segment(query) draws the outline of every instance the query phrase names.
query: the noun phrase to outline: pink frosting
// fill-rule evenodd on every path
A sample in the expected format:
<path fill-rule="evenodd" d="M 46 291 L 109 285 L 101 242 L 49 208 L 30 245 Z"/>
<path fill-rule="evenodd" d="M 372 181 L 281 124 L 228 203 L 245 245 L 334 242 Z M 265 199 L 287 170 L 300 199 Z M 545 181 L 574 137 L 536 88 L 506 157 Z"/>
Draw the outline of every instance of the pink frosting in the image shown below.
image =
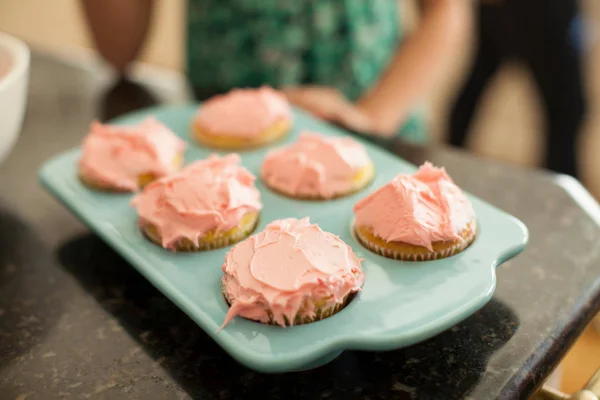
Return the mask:
<path fill-rule="evenodd" d="M 262 207 L 259 192 L 254 185 L 255 177 L 247 170 L 240 165 L 240 157 L 236 154 L 230 154 L 222 158 L 216 155 L 211 155 L 206 159 L 192 163 L 180 171 L 150 184 L 137 196 L 131 202 L 137 209 L 141 225 L 152 223 L 161 234 L 164 247 L 170 248 L 178 239 L 185 238 L 196 242 L 199 237 L 212 230 L 225 231 L 237 226 L 246 213 L 259 211 Z"/>
<path fill-rule="evenodd" d="M 308 306 L 301 311 L 300 317 L 312 317 L 316 314 L 311 300 L 327 299 L 324 307 L 330 307 L 343 302 L 345 297 L 360 290 L 364 280 L 364 275 L 361 265 L 361 261 L 354 253 L 350 247 L 333 234 L 323 231 L 315 224 L 311 224 L 308 218 L 300 219 L 289 218 L 272 222 L 261 232 L 235 245 L 228 253 L 222 268 L 224 272 L 223 282 L 226 295 L 233 303 L 228 312 L 223 327 L 237 315 L 250 319 L 266 323 L 272 314 L 275 323 L 285 327 L 285 317 L 292 325 L 301 307 L 308 300 Z"/>
<path fill-rule="evenodd" d="M 460 239 L 459 233 L 471 222 L 475 220 L 475 214 L 470 202 L 458 186 L 457 187 L 443 168 L 437 168 L 427 161 L 414 175 L 404 174 L 398 175 L 390 182 L 356 204 L 354 208 L 357 226 L 365 226 L 371 229 L 375 235 L 389 242 L 401 242 L 425 247 L 432 251 L 432 243 L 438 241 L 446 241 Z"/>
<path fill-rule="evenodd" d="M 273 188 L 289 195 L 314 196 L 329 198 L 352 189 L 353 179 L 360 168 L 368 166 L 371 162 L 363 146 L 351 138 L 337 137 L 330 137 L 312 133 L 303 133 L 297 142 L 291 145 L 269 152 L 262 166 L 262 178 Z"/>
<path fill-rule="evenodd" d="M 258 135 L 278 121 L 292 119 L 291 108 L 285 96 L 272 88 L 265 86 L 257 89 L 248 88 L 244 89 L 235 89 L 225 94 L 214 97 L 204 103 L 196 115 L 194 122 L 195 126 L 214 134 L 224 134 L 239 137 L 250 137 Z"/>
<path fill-rule="evenodd" d="M 93 122 L 89 133 L 84 140 L 82 154 L 79 164 L 80 171 L 84 176 L 97 182 L 113 187 L 131 191 L 138 190 L 138 179 L 140 175 L 149 173 L 159 177 L 167 175 L 178 169 L 174 164 L 175 158 L 184 151 L 186 144 L 164 125 L 153 118 L 148 118 L 138 125 L 130 126 L 107 125 L 97 122 Z"/>

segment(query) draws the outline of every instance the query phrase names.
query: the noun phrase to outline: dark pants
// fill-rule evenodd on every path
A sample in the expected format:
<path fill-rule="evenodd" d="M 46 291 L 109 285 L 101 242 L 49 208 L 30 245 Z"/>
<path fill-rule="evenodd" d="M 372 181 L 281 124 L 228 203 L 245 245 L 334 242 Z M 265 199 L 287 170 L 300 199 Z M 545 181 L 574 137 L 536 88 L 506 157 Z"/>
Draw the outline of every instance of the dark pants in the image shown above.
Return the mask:
<path fill-rule="evenodd" d="M 585 113 L 585 98 L 582 85 L 581 36 L 577 30 L 579 14 L 577 0 L 505 0 L 497 4 L 479 5 L 476 24 L 478 43 L 472 68 L 452 110 L 450 124 L 450 143 L 461 148 L 465 145 L 470 124 L 480 98 L 490 79 L 507 59 L 514 57 L 522 61 L 532 75 L 541 98 L 545 116 L 546 149 L 545 154 L 546 167 L 557 172 L 578 177 L 577 154 L 577 141 Z"/>

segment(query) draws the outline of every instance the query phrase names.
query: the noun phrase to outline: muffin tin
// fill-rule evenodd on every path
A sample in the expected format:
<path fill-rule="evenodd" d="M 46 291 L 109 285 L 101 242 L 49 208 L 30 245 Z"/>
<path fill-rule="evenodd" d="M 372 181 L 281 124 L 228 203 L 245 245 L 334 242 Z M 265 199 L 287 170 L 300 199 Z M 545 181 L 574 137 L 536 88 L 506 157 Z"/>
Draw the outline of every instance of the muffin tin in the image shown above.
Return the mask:
<path fill-rule="evenodd" d="M 474 243 L 462 253 L 446 259 L 426 262 L 404 262 L 387 259 L 372 253 L 361 246 L 352 233 L 353 216 L 352 207 L 358 200 L 386 183 L 399 173 L 413 173 L 416 167 L 367 142 L 363 142 L 376 167 L 376 177 L 369 186 L 354 195 L 330 201 L 306 201 L 290 199 L 272 192 L 258 178 L 257 183 L 264 205 L 257 231 L 273 220 L 288 217 L 308 217 L 323 229 L 338 235 L 362 257 L 366 277 L 363 289 L 343 311 L 319 322 L 288 328 L 264 325 L 237 317 L 225 329 L 215 333 L 224 320 L 228 307 L 220 292 L 221 266 L 228 248 L 196 253 L 172 253 L 148 242 L 138 230 L 136 212 L 129 204 L 132 195 L 95 192 L 82 185 L 77 176 L 77 161 L 80 155 L 80 149 L 70 150 L 46 162 L 40 172 L 40 183 L 188 315 L 230 355 L 244 365 L 261 372 L 283 372 L 307 369 L 325 364 L 345 350 L 366 350 L 379 351 L 397 349 L 429 338 L 461 321 L 490 301 L 496 282 L 495 267 L 522 251 L 528 239 L 527 228 L 518 219 L 469 194 L 478 218 L 479 234 Z M 192 104 L 154 108 L 127 115 L 111 122 L 125 124 L 135 123 L 152 114 L 189 143 L 185 163 L 204 158 L 213 152 L 196 144 L 190 137 L 190 123 L 198 105 Z M 329 135 L 344 135 L 343 131 L 317 120 L 298 110 L 294 110 L 294 129 L 286 139 L 265 148 L 240 153 L 243 165 L 258 176 L 262 160 L 270 148 L 295 141 L 303 128 Z"/>

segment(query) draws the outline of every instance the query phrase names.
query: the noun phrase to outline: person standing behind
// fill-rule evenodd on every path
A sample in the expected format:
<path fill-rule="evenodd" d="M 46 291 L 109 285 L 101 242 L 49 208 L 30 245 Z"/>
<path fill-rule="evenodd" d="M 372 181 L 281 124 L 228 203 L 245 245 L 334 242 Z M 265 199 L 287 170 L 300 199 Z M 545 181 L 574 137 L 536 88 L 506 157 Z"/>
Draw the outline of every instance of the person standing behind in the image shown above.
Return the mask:
<path fill-rule="evenodd" d="M 420 142 L 426 138 L 422 122 L 414 113 L 415 106 L 429 89 L 446 61 L 451 61 L 465 25 L 465 3 L 461 0 L 421 0 L 423 13 L 419 26 L 411 36 L 403 37 L 396 0 L 189 0 L 187 16 L 187 74 L 199 100 L 239 87 L 256 87 L 265 84 L 281 89 L 291 102 L 321 118 L 355 131 L 389 137 L 398 133 L 408 140 Z M 81 0 L 97 48 L 102 56 L 121 73 L 125 74 L 130 63 L 136 58 L 149 30 L 154 0 Z"/>
<path fill-rule="evenodd" d="M 579 177 L 577 144 L 586 109 L 586 101 L 583 89 L 581 44 L 582 35 L 577 0 L 483 0 L 477 5 L 476 32 L 478 41 L 473 64 L 467 80 L 459 94 L 453 107 L 449 124 L 449 141 L 452 145 L 464 147 L 468 138 L 469 128 L 481 96 L 491 80 L 503 63 L 512 57 L 521 60 L 530 72 L 541 98 L 545 117 L 545 165 L 548 169 L 575 177 Z"/>

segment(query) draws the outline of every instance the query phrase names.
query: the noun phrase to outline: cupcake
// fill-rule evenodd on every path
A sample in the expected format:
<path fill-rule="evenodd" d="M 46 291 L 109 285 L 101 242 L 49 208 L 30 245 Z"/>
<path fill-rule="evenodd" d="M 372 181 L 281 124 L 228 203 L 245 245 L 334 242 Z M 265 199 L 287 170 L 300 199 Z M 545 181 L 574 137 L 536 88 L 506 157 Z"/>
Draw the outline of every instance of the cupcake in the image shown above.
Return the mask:
<path fill-rule="evenodd" d="M 138 190 L 154 180 L 165 176 L 178 170 L 183 162 L 183 154 L 186 144 L 164 125 L 153 118 L 148 118 L 138 125 L 126 126 L 110 125 L 93 122 L 89 133 L 83 141 L 82 155 L 78 165 L 80 179 L 88 186 L 95 189 L 119 192 L 133 192 Z"/>
<path fill-rule="evenodd" d="M 290 130 L 292 123 L 292 117 L 291 108 L 285 96 L 272 88 L 266 86 L 256 89 L 235 89 L 226 94 L 213 97 L 204 103 L 195 117 L 193 123 L 193 132 L 195 139 L 206 146 L 221 149 L 248 149 L 262 146 L 282 138 Z"/>
<path fill-rule="evenodd" d="M 372 179 L 374 175 L 374 167 L 364 147 L 353 139 L 345 137 L 331 137 L 310 133 L 303 133 L 298 141 L 288 146 L 270 151 L 262 164 L 262 178 L 271 189 L 287 196 L 302 199 L 329 199 L 347 195 L 358 191 L 366 186 Z"/>
<path fill-rule="evenodd" d="M 223 247 L 245 238 L 255 229 L 261 207 L 260 194 L 254 185 L 255 177 L 240 165 L 240 157 L 236 154 L 231 154 L 221 158 L 213 154 L 206 159 L 192 163 L 176 173 L 156 181 L 149 185 L 132 200 L 132 204 L 137 210 L 140 228 L 147 238 L 165 248 L 175 251 L 197 251 Z"/>
<path fill-rule="evenodd" d="M 357 203 L 354 208 L 355 218 L 355 232 L 360 242 L 370 250 L 389 258 L 414 261 L 432 260 L 451 256 L 464 250 L 474 241 L 477 229 L 475 214 L 470 202 L 461 190 L 454 183 L 443 168 L 437 168 L 426 162 L 415 174 L 399 174 L 392 181 Z"/>
<path fill-rule="evenodd" d="M 235 245 L 227 254 L 223 266 L 222 291 L 226 300 L 230 307 L 222 327 L 238 316 L 266 324 L 278 325 L 282 327 L 308 323 L 329 317 L 340 311 L 349 301 L 354 293 L 359 292 L 364 280 L 364 275 L 361 265 L 361 261 L 347 245 L 336 236 L 322 230 L 315 224 L 311 224 L 308 218 L 300 219 L 289 218 L 272 222 L 261 232 Z"/>

